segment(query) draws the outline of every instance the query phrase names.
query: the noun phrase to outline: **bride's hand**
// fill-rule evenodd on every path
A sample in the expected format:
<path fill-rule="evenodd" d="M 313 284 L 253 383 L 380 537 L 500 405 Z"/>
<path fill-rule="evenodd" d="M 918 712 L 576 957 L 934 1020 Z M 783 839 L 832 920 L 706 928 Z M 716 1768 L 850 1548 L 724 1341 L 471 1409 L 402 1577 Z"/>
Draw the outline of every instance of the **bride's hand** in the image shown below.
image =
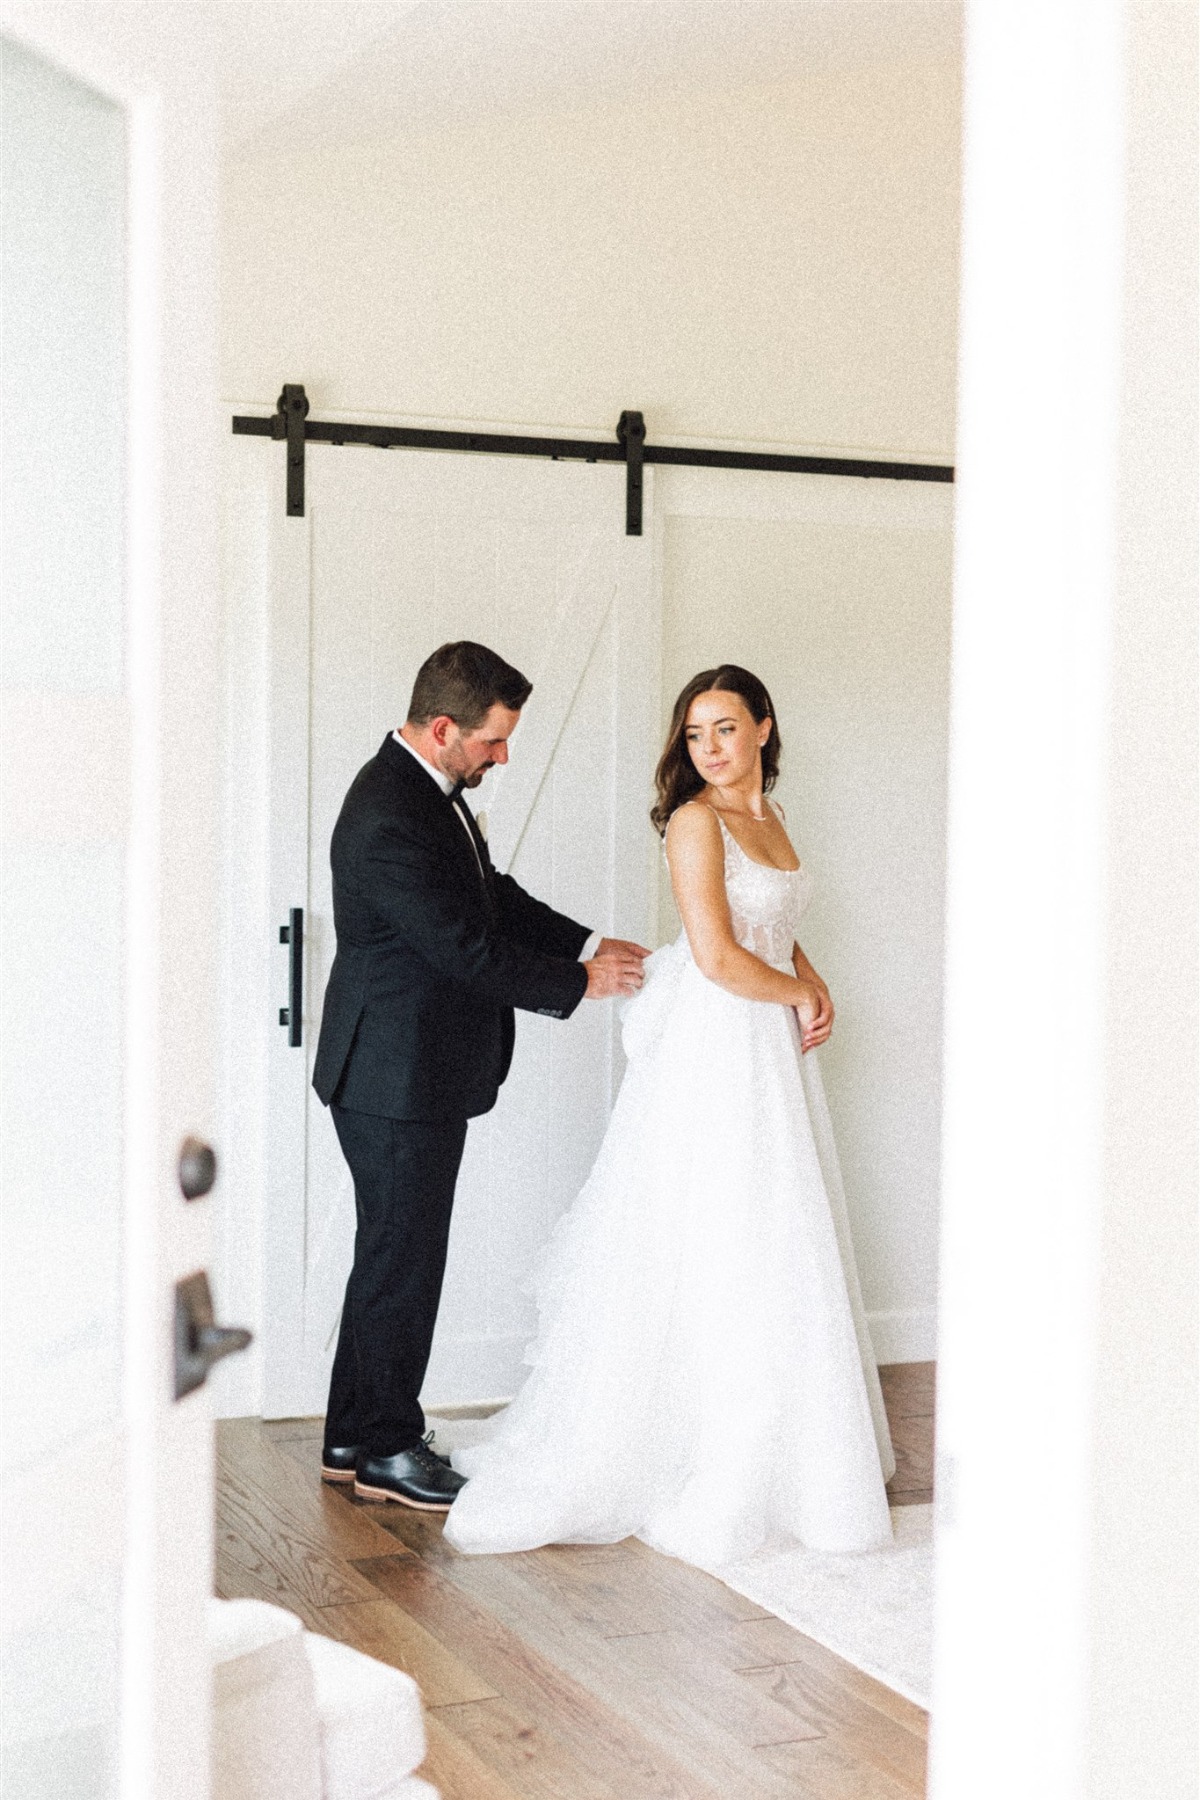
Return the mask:
<path fill-rule="evenodd" d="M 800 1028 L 802 1053 L 828 1041 L 832 1028 L 834 1012 L 828 991 L 823 985 L 806 980 L 803 984 L 804 995 L 794 1008 Z"/>

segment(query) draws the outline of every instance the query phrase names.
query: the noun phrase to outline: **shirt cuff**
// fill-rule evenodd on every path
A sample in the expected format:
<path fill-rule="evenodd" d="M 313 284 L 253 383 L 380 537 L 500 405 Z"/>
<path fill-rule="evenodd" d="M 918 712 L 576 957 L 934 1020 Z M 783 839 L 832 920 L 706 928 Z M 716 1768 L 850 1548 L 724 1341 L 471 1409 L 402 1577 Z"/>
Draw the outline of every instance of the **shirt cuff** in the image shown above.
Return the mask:
<path fill-rule="evenodd" d="M 586 940 L 579 954 L 578 960 L 582 962 L 590 960 L 594 957 L 602 939 L 602 933 L 594 930 Z"/>

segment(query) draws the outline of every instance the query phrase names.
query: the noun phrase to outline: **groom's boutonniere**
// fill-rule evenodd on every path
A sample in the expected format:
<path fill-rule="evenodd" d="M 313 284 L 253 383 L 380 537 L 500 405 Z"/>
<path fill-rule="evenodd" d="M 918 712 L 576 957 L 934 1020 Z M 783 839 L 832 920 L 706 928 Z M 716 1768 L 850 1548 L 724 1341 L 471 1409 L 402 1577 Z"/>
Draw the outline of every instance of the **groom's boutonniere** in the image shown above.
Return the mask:
<path fill-rule="evenodd" d="M 486 811 L 480 811 L 476 816 L 476 824 L 482 838 L 486 842 L 488 838 L 488 815 Z"/>

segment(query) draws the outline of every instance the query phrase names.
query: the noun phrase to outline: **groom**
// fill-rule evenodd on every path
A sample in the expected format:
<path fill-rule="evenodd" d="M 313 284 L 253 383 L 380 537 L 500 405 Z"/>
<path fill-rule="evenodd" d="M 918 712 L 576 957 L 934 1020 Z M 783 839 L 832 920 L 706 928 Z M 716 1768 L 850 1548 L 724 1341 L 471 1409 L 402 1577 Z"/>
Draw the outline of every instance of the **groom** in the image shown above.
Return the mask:
<path fill-rule="evenodd" d="M 643 948 L 621 940 L 604 939 L 528 895 L 491 863 L 485 839 L 462 795 L 508 757 L 507 743 L 532 688 L 524 676 L 483 645 L 458 641 L 435 650 L 418 672 L 405 725 L 391 734 L 352 782 L 333 832 L 331 854 L 337 947 L 326 996 L 312 1083 L 332 1117 L 355 1187 L 357 1230 L 327 1405 L 322 1474 L 328 1481 L 353 1482 L 356 1495 L 445 1512 L 464 1481 L 424 1441 L 425 1420 L 419 1402 L 441 1291 L 454 1190 L 470 1118 L 488 1112 L 511 1065 L 515 1007 L 565 1020 L 582 999 L 632 993 L 640 985 Z"/>

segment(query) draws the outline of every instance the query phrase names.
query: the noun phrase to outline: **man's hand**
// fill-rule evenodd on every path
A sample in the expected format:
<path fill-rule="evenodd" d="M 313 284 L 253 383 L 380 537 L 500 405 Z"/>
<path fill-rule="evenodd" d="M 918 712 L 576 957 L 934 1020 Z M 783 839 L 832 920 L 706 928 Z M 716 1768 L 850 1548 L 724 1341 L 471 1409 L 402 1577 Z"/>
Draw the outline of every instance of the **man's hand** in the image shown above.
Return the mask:
<path fill-rule="evenodd" d="M 601 939 L 594 957 L 584 963 L 588 980 L 585 998 L 600 999 L 634 994 L 641 985 L 643 978 L 642 964 L 649 951 L 627 940 Z"/>
<path fill-rule="evenodd" d="M 616 956 L 632 955 L 640 959 L 645 959 L 651 952 L 633 941 L 611 938 L 601 938 L 595 953 L 597 958 L 605 958 Z"/>

